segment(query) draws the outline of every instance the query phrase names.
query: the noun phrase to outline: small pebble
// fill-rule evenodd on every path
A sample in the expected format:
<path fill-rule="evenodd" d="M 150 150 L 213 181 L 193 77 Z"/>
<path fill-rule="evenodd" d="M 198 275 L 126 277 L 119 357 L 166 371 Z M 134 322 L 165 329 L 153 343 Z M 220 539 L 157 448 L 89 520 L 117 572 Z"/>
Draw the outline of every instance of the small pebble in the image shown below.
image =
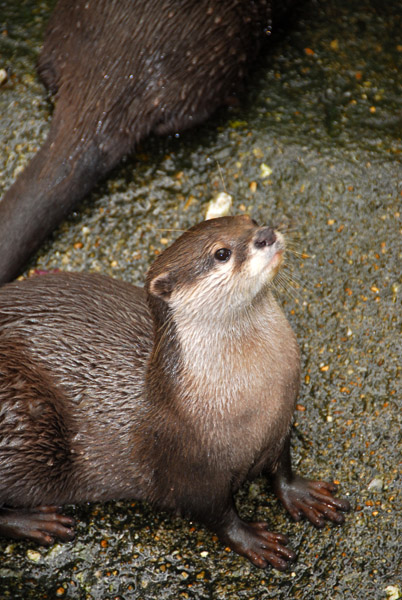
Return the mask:
<path fill-rule="evenodd" d="M 41 560 L 41 556 L 40 552 L 33 550 L 29 549 L 27 552 L 27 555 L 28 559 L 34 562 L 38 562 Z"/>
<path fill-rule="evenodd" d="M 270 167 L 264 163 L 263 162 L 260 166 L 260 170 L 261 178 L 263 179 L 269 177 L 272 173 L 273 172 L 271 167 Z"/>
<path fill-rule="evenodd" d="M 220 217 L 229 215 L 232 205 L 233 200 L 231 195 L 225 192 L 220 192 L 215 198 L 210 201 L 208 207 L 205 220 L 207 220 Z"/>
<path fill-rule="evenodd" d="M 5 69 L 1 68 L 0 71 L 0 86 L 7 82 L 8 77 L 7 72 Z"/>
<path fill-rule="evenodd" d="M 400 600 L 402 597 L 399 587 L 395 585 L 390 585 L 385 588 L 386 595 L 388 600 Z"/>
<path fill-rule="evenodd" d="M 383 488 L 383 480 L 378 478 L 374 478 L 368 485 L 367 488 L 368 490 L 381 491 Z"/>

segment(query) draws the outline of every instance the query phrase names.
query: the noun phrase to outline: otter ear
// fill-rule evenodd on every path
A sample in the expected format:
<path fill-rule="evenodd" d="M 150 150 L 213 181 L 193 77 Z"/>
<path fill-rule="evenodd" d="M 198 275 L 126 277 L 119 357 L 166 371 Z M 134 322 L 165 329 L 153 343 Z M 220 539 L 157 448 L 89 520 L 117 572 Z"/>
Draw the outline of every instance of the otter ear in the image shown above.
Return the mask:
<path fill-rule="evenodd" d="M 150 281 L 149 286 L 149 292 L 156 297 L 160 297 L 166 300 L 169 298 L 174 288 L 174 283 L 172 275 L 168 272 L 164 272 L 156 276 Z"/>

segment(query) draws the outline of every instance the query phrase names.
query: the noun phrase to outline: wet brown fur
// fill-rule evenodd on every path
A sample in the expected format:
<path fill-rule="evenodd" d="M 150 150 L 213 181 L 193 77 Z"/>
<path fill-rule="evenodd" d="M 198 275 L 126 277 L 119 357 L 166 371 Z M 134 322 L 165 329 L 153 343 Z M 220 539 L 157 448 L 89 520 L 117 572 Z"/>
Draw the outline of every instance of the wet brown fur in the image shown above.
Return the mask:
<path fill-rule="evenodd" d="M 16 276 L 28 258 L 80 199 L 128 153 L 133 151 L 139 142 L 151 133 L 162 134 L 175 133 L 201 123 L 237 92 L 248 66 L 256 55 L 273 20 L 292 1 L 256 0 L 121 0 L 114 2 L 107 0 L 59 0 L 49 22 L 38 67 L 41 78 L 54 95 L 55 106 L 47 139 L 21 175 L 0 201 L 0 284 L 9 281 Z"/>
<path fill-rule="evenodd" d="M 293 480 L 288 455 L 288 436 L 299 383 L 299 356 L 295 336 L 270 291 L 271 265 L 283 245 L 272 229 L 259 227 L 246 216 L 205 221 L 188 231 L 158 257 L 148 272 L 145 290 L 96 274 L 61 273 L 44 275 L 6 285 L 0 289 L 0 504 L 18 507 L 130 498 L 146 499 L 160 507 L 199 520 L 218 533 L 223 541 L 261 567 L 268 561 L 282 569 L 294 554 L 284 546 L 285 538 L 272 541 L 270 534 L 240 520 L 233 505 L 233 494 L 244 481 L 264 471 L 278 480 L 278 495 Z M 214 254 L 220 247 L 232 251 L 227 263 L 219 263 Z M 261 549 L 271 547 L 274 556 Z"/>

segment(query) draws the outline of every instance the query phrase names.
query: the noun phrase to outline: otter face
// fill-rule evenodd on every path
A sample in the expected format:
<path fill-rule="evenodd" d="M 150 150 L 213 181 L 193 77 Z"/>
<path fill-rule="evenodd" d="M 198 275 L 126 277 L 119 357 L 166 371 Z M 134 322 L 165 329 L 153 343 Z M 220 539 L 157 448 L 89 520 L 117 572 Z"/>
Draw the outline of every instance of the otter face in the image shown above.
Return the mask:
<path fill-rule="evenodd" d="M 213 309 L 215 314 L 233 310 L 249 305 L 260 293 L 268 287 L 282 264 L 285 247 L 283 236 L 269 227 L 260 227 L 248 216 L 214 218 L 193 227 L 186 232 L 158 257 L 148 272 L 146 287 L 149 294 L 162 299 L 175 310 L 180 306 L 185 307 L 196 314 Z"/>

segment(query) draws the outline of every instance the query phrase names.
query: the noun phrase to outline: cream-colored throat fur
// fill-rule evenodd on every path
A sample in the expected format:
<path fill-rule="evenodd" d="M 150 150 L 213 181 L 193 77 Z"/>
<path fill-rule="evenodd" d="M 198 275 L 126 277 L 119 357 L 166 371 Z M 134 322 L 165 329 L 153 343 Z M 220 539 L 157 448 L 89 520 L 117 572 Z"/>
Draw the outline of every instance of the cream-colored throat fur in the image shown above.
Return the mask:
<path fill-rule="evenodd" d="M 252 303 L 239 310 L 227 310 L 217 318 L 216 310 L 190 310 L 188 305 L 184 306 L 180 303 L 174 308 L 177 337 L 179 343 L 182 366 L 184 392 L 188 399 L 187 410 L 213 413 L 216 417 L 221 413 L 227 418 L 229 412 L 237 417 L 261 410 L 268 411 L 272 416 L 279 410 L 283 402 L 283 391 L 289 379 L 294 377 L 292 364 L 298 364 L 297 356 L 298 352 L 294 335 L 283 313 L 269 291 L 256 305 Z M 199 406 L 196 399 L 201 396 Z"/>

